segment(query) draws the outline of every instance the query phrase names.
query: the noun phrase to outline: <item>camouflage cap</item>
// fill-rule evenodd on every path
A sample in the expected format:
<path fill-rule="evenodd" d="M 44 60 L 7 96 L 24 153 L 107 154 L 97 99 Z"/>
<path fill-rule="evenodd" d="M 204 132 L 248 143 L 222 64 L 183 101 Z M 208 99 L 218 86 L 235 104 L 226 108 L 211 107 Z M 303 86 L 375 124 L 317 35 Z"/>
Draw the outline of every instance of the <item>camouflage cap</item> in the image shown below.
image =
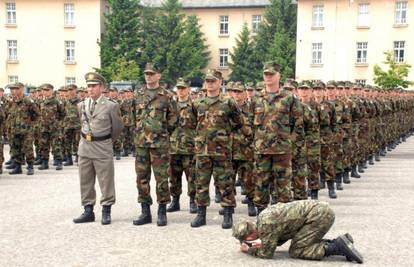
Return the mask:
<path fill-rule="evenodd" d="M 14 83 L 7 85 L 7 88 L 12 89 L 19 89 L 24 88 L 24 84 L 23 84 L 19 82 L 15 83 Z"/>
<path fill-rule="evenodd" d="M 289 89 L 293 89 L 297 88 L 298 84 L 297 83 L 294 79 L 287 79 L 284 84 L 283 87 Z"/>
<path fill-rule="evenodd" d="M 250 233 L 253 229 L 253 224 L 250 222 L 244 219 L 240 219 L 233 225 L 232 230 L 232 236 L 239 240 L 241 242 L 243 242 L 245 240 L 246 236 L 250 234 Z"/>
<path fill-rule="evenodd" d="M 268 61 L 270 62 L 266 62 L 263 67 L 263 73 L 270 73 L 274 74 L 280 72 L 280 65 L 274 61 Z"/>
<path fill-rule="evenodd" d="M 253 90 L 256 89 L 254 87 L 254 83 L 253 82 L 249 82 L 245 84 L 245 85 L 246 90 L 250 90 L 248 91 Z"/>
<path fill-rule="evenodd" d="M 145 65 L 144 73 L 160 73 L 160 71 L 158 67 L 157 65 L 156 67 L 156 64 L 149 62 Z"/>
<path fill-rule="evenodd" d="M 335 81 L 331 80 L 327 82 L 326 87 L 328 89 L 336 88 L 337 84 Z"/>
<path fill-rule="evenodd" d="M 68 90 L 66 86 L 62 86 L 57 90 L 60 92 L 67 92 Z"/>
<path fill-rule="evenodd" d="M 110 87 L 109 90 L 111 92 L 118 92 L 117 88 L 115 87 Z"/>
<path fill-rule="evenodd" d="M 34 93 L 38 91 L 36 87 L 31 87 L 29 89 L 28 87 L 28 91 L 31 93 Z"/>
<path fill-rule="evenodd" d="M 301 81 L 298 85 L 298 89 L 304 90 L 309 89 L 311 89 L 311 87 L 308 81 L 304 80 L 305 81 Z"/>
<path fill-rule="evenodd" d="M 67 86 L 66 85 L 67 90 L 71 91 L 72 90 L 77 90 L 77 86 L 75 84 L 71 84 Z"/>
<path fill-rule="evenodd" d="M 258 91 L 262 91 L 264 89 L 265 85 L 263 81 L 262 82 L 258 82 L 256 85 L 256 90 Z"/>
<path fill-rule="evenodd" d="M 87 92 L 87 90 L 85 88 L 81 87 L 77 89 L 77 92 Z"/>
<path fill-rule="evenodd" d="M 239 82 L 235 82 L 232 89 L 234 91 L 240 92 L 244 92 L 246 88 L 245 87 L 243 84 L 244 83 Z"/>
<path fill-rule="evenodd" d="M 345 89 L 349 89 L 353 87 L 353 83 L 349 81 L 345 81 L 344 83 L 344 87 Z"/>
<path fill-rule="evenodd" d="M 188 82 L 183 78 L 181 77 L 177 79 L 176 87 L 179 88 L 179 87 L 181 88 L 185 88 L 189 87 L 189 86 Z"/>
<path fill-rule="evenodd" d="M 336 83 L 336 88 L 339 89 L 344 89 L 345 87 L 345 82 L 340 81 Z"/>
<path fill-rule="evenodd" d="M 319 81 L 315 81 L 312 86 L 313 89 L 324 89 L 326 88 L 325 84 L 321 81 L 317 80 Z"/>
<path fill-rule="evenodd" d="M 106 81 L 104 77 L 98 73 L 94 72 L 88 72 L 85 76 L 86 84 L 89 85 L 100 84 L 105 85 L 106 83 Z"/>
<path fill-rule="evenodd" d="M 52 90 L 54 89 L 53 85 L 46 83 L 39 86 L 42 90 Z"/>
<path fill-rule="evenodd" d="M 219 80 L 223 79 L 222 72 L 218 70 L 214 69 L 209 69 L 206 74 L 205 76 L 205 80 Z"/>

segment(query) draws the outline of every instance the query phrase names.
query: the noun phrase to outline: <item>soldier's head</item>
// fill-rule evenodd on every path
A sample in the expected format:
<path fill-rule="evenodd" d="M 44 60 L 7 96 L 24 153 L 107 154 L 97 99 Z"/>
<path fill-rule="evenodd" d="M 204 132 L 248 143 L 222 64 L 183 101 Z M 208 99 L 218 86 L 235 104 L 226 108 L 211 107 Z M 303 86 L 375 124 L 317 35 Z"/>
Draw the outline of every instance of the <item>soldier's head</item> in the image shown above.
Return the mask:
<path fill-rule="evenodd" d="M 300 98 L 305 102 L 309 102 L 312 96 L 312 89 L 306 81 L 301 81 L 303 82 L 299 83 L 297 91 Z"/>
<path fill-rule="evenodd" d="M 246 100 L 247 97 L 246 90 L 245 86 L 240 82 L 234 82 L 232 88 L 232 96 L 236 102 L 241 102 L 245 100 Z"/>
<path fill-rule="evenodd" d="M 266 88 L 277 86 L 279 86 L 280 78 L 280 65 L 274 61 L 269 61 L 271 62 L 266 62 L 263 67 L 263 79 L 266 86 Z"/>
<path fill-rule="evenodd" d="M 22 98 L 23 97 L 23 93 L 24 85 L 21 83 L 13 83 L 15 84 L 10 84 L 7 86 L 10 90 L 13 98 L 18 99 Z"/>
<path fill-rule="evenodd" d="M 190 83 L 183 78 L 178 78 L 178 79 L 175 86 L 177 90 L 176 89 L 177 96 L 179 101 L 187 101 L 190 94 Z"/>
<path fill-rule="evenodd" d="M 153 63 L 147 63 L 144 70 L 144 77 L 146 82 L 147 88 L 154 89 L 159 87 L 159 85 L 161 78 L 161 73 L 159 68 L 158 67 L 158 66 Z"/>
<path fill-rule="evenodd" d="M 4 95 L 4 89 L 0 87 L 0 97 L 3 97 Z"/>
<path fill-rule="evenodd" d="M 63 100 L 63 99 L 67 99 L 68 97 L 68 90 L 66 86 L 61 86 L 58 90 L 58 94 L 59 98 Z"/>
<path fill-rule="evenodd" d="M 254 97 L 256 93 L 255 89 L 254 84 L 253 82 L 249 82 L 245 84 L 247 96 L 250 100 L 250 98 Z"/>
<path fill-rule="evenodd" d="M 109 97 L 112 99 L 117 99 L 118 97 L 118 92 L 117 88 L 113 87 L 112 87 L 110 88 L 109 89 Z"/>
<path fill-rule="evenodd" d="M 86 85 L 87 83 L 88 93 L 89 97 L 90 97 L 95 100 L 99 98 L 102 94 L 104 90 L 106 85 L 106 81 L 104 77 L 98 73 L 92 72 L 90 72 L 85 75 Z"/>
<path fill-rule="evenodd" d="M 75 84 L 71 84 L 71 85 L 66 86 L 67 90 L 67 95 L 72 98 L 76 96 L 77 92 L 77 86 Z"/>
<path fill-rule="evenodd" d="M 232 228 L 232 236 L 234 237 L 242 243 L 245 241 L 252 241 L 258 239 L 258 235 L 257 230 L 255 224 L 251 222 L 244 219 L 241 219 L 235 223 Z"/>
<path fill-rule="evenodd" d="M 215 95 L 219 94 L 223 79 L 222 74 L 220 71 L 213 69 L 209 69 L 206 74 L 205 79 L 205 85 L 207 93 L 207 95 Z"/>

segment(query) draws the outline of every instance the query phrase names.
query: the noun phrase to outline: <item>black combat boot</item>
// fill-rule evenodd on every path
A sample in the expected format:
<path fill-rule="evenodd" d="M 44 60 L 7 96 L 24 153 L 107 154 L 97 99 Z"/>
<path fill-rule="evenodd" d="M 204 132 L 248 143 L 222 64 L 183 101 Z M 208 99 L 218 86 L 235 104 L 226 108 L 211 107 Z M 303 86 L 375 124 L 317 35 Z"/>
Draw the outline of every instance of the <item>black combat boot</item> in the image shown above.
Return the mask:
<path fill-rule="evenodd" d="M 225 209 L 224 207 L 219 210 L 219 215 L 222 215 L 223 217 Z M 234 214 L 234 210 L 233 208 L 233 212 Z"/>
<path fill-rule="evenodd" d="M 367 161 L 368 160 L 364 160 L 362 163 L 362 165 L 363 169 L 367 169 L 368 168 Z"/>
<path fill-rule="evenodd" d="M 311 191 L 310 189 L 310 196 L 312 200 L 318 200 L 318 191 L 320 190 L 316 189 L 312 189 Z"/>
<path fill-rule="evenodd" d="M 158 211 L 157 226 L 166 226 L 167 224 L 166 206 L 166 204 L 159 204 Z"/>
<path fill-rule="evenodd" d="M 10 172 L 8 173 L 11 175 L 22 174 L 22 171 L 21 164 L 15 163 L 13 166 L 16 167 Z M 11 166 L 13 165 L 11 165 L 9 165 Z"/>
<path fill-rule="evenodd" d="M 237 179 L 235 182 L 235 187 L 241 186 L 241 182 L 240 179 Z"/>
<path fill-rule="evenodd" d="M 56 159 L 53 159 L 53 164 L 51 165 L 56 166 L 57 166 L 58 163 Z"/>
<path fill-rule="evenodd" d="M 197 206 L 195 202 L 194 197 L 190 197 L 189 208 L 190 206 L 190 213 L 193 214 L 197 213 Z"/>
<path fill-rule="evenodd" d="M 326 188 L 326 184 L 325 175 L 322 171 L 320 174 L 320 189 L 324 189 Z"/>
<path fill-rule="evenodd" d="M 271 205 L 273 205 L 277 204 L 277 197 L 276 196 L 272 194 L 271 197 Z"/>
<path fill-rule="evenodd" d="M 91 205 L 88 205 L 84 206 L 84 212 L 80 217 L 73 219 L 73 221 L 75 224 L 80 223 L 94 222 L 95 220 L 95 215 L 93 211 L 93 206 Z"/>
<path fill-rule="evenodd" d="M 120 160 L 121 158 L 121 156 L 120 151 L 116 151 L 115 154 L 115 156 L 116 160 Z"/>
<path fill-rule="evenodd" d="M 73 165 L 73 160 L 72 155 L 67 155 L 67 159 L 63 165 L 64 166 L 73 166 L 74 164 Z"/>
<path fill-rule="evenodd" d="M 180 201 L 180 196 L 176 196 L 174 197 L 173 197 L 172 201 L 168 208 L 167 207 L 167 212 L 173 212 L 178 211 L 180 210 L 180 206 L 179 199 Z"/>
<path fill-rule="evenodd" d="M 329 198 L 336 199 L 337 197 L 337 195 L 335 191 L 334 181 L 327 181 L 328 192 Z"/>
<path fill-rule="evenodd" d="M 101 224 L 104 225 L 109 225 L 111 222 L 111 205 L 104 205 L 102 209 L 102 215 Z"/>
<path fill-rule="evenodd" d="M 348 184 L 352 183 L 351 182 L 349 175 L 349 171 L 350 171 L 348 167 L 347 170 L 346 168 L 342 174 L 343 179 L 343 183 Z"/>
<path fill-rule="evenodd" d="M 248 216 L 252 217 L 257 216 L 257 212 L 254 204 L 252 199 L 249 199 L 249 203 L 247 204 L 248 206 Z"/>
<path fill-rule="evenodd" d="M 249 202 L 249 198 L 247 196 L 243 199 L 242 199 L 241 203 L 244 204 L 248 204 Z"/>
<path fill-rule="evenodd" d="M 342 235 L 337 238 L 333 240 L 327 240 L 324 246 L 325 252 L 325 257 L 327 257 L 335 255 L 345 256 L 348 261 L 354 261 L 358 263 L 363 263 L 363 258 L 362 256 L 355 248 L 352 241 L 348 239 L 346 235 Z"/>
<path fill-rule="evenodd" d="M 379 151 L 375 153 L 375 161 L 377 162 L 381 161 L 380 158 L 380 152 Z"/>
<path fill-rule="evenodd" d="M 42 159 L 39 155 L 38 158 L 37 156 L 34 162 L 34 166 L 35 164 L 36 166 L 41 164 L 42 163 Z"/>
<path fill-rule="evenodd" d="M 261 212 L 265 209 L 267 208 L 265 207 L 257 207 L 257 216 L 259 216 Z"/>
<path fill-rule="evenodd" d="M 49 169 L 48 160 L 49 159 L 43 159 L 41 164 L 42 165 L 37 168 L 40 170 L 44 170 Z"/>
<path fill-rule="evenodd" d="M 11 157 L 9 160 L 5 162 L 5 165 L 12 165 L 10 164 L 14 163 L 14 161 Z"/>
<path fill-rule="evenodd" d="M 12 170 L 16 168 L 16 164 L 15 160 L 11 160 L 11 163 L 10 164 L 6 164 L 6 169 Z"/>
<path fill-rule="evenodd" d="M 357 166 L 355 164 L 353 167 L 352 165 L 351 173 L 351 177 L 356 178 L 360 178 L 362 177 L 358 174 L 357 170 Z"/>
<path fill-rule="evenodd" d="M 363 167 L 362 163 L 358 165 L 358 172 L 360 173 L 364 173 L 365 172 Z"/>
<path fill-rule="evenodd" d="M 201 226 L 206 225 L 206 206 L 198 206 L 197 215 L 195 219 L 191 222 L 191 227 L 196 228 L 200 227 Z"/>
<path fill-rule="evenodd" d="M 123 149 L 122 153 L 121 154 L 122 157 L 127 157 L 129 154 L 129 150 L 127 149 Z"/>
<path fill-rule="evenodd" d="M 233 224 L 233 220 L 232 215 L 234 211 L 234 208 L 232 207 L 224 207 L 224 215 L 222 224 L 222 228 L 224 229 L 228 229 L 232 228 Z"/>
<path fill-rule="evenodd" d="M 34 170 L 33 163 L 29 163 L 31 164 L 28 164 L 27 169 L 27 175 L 34 175 Z"/>
<path fill-rule="evenodd" d="M 386 152 L 387 154 L 386 149 L 387 148 L 382 148 L 380 151 L 380 156 L 382 156 L 382 157 L 386 156 Z"/>
<path fill-rule="evenodd" d="M 133 224 L 136 225 L 142 225 L 147 224 L 152 222 L 152 218 L 150 210 L 150 205 L 146 203 L 141 203 L 141 214 L 138 218 L 138 219 L 133 221 Z"/>
<path fill-rule="evenodd" d="M 221 201 L 221 196 L 219 188 L 216 186 L 215 189 L 215 203 L 220 203 Z"/>
<path fill-rule="evenodd" d="M 62 160 L 61 162 L 61 160 L 57 160 L 56 170 L 63 170 Z"/>
<path fill-rule="evenodd" d="M 369 165 L 374 165 L 374 156 L 373 155 L 369 155 L 368 159 L 369 161 Z"/>
<path fill-rule="evenodd" d="M 336 189 L 339 190 L 343 190 L 342 181 L 342 173 L 337 173 L 335 179 L 336 185 Z"/>

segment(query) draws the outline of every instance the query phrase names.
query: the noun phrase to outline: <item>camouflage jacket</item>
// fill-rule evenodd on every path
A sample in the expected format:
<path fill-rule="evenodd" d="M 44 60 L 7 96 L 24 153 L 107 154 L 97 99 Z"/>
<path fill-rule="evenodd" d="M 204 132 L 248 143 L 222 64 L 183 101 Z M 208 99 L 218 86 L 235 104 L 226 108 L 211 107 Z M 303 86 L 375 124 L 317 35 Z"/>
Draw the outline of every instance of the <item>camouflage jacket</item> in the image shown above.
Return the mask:
<path fill-rule="evenodd" d="M 247 136 L 243 133 L 242 128 L 232 133 L 232 160 L 253 160 L 254 153 L 252 145 L 253 143 L 253 136 L 251 135 Z M 246 101 L 239 105 L 238 106 L 242 116 L 244 126 L 251 131 L 253 124 L 253 114 L 251 110 L 251 105 Z"/>
<path fill-rule="evenodd" d="M 325 100 L 320 103 L 319 110 L 320 132 L 321 138 L 321 142 L 324 144 L 329 144 L 333 142 L 335 140 L 332 140 L 333 136 L 333 135 L 336 131 L 336 126 L 335 105 L 330 101 Z"/>
<path fill-rule="evenodd" d="M 8 118 L 11 130 L 10 129 L 12 135 L 21 134 L 27 134 L 32 132 L 33 123 L 39 115 L 39 111 L 36 105 L 31 99 L 27 97 L 22 98 L 17 100 L 14 100 L 9 103 L 9 107 Z"/>
<path fill-rule="evenodd" d="M 128 127 L 133 126 L 133 108 L 134 108 L 133 104 L 134 104 L 133 100 L 129 99 L 124 99 L 120 102 L 119 106 L 120 104 L 121 117 L 125 127 Z"/>
<path fill-rule="evenodd" d="M 252 254 L 261 258 L 272 258 L 276 248 L 294 237 L 302 228 L 307 221 L 312 219 L 309 214 L 316 208 L 322 212 L 328 207 L 325 205 L 320 205 L 318 201 L 308 200 L 302 200 L 286 203 L 279 203 L 270 206 L 261 212 L 257 219 L 257 226 L 258 236 L 262 243 L 262 247 L 254 250 Z M 324 220 L 319 223 L 323 224 Z"/>
<path fill-rule="evenodd" d="M 44 132 L 60 130 L 60 123 L 64 119 L 65 115 L 65 111 L 64 106 L 57 98 L 53 97 L 52 98 L 46 99 L 43 100 L 40 106 L 40 112 L 41 116 L 40 119 L 40 123 L 41 131 Z"/>
<path fill-rule="evenodd" d="M 320 136 L 319 121 L 319 117 L 316 109 L 313 109 L 310 104 L 303 103 L 304 114 L 303 116 L 305 136 L 305 140 L 307 152 L 308 155 L 315 154 L 319 155 L 320 153 Z"/>
<path fill-rule="evenodd" d="M 236 103 L 235 103 L 233 99 L 220 94 L 219 96 L 214 98 L 204 97 L 198 99 L 193 103 L 197 111 L 197 125 L 195 141 L 195 153 L 200 156 L 224 156 L 229 159 L 231 159 L 232 153 L 231 134 L 239 129 L 243 127 L 242 117 Z"/>
<path fill-rule="evenodd" d="M 0 142 L 2 142 L 2 138 L 5 125 L 6 119 L 6 104 L 0 98 Z"/>
<path fill-rule="evenodd" d="M 194 155 L 195 142 L 194 140 L 196 132 L 197 122 L 197 112 L 191 100 L 183 102 L 177 102 L 178 116 L 178 127 L 175 129 L 170 138 L 170 154 L 190 155 Z"/>
<path fill-rule="evenodd" d="M 260 98 L 255 98 L 252 109 L 254 112 L 254 146 L 256 154 L 285 154 L 289 153 L 293 155 L 292 146 L 293 141 L 296 142 L 303 142 L 304 138 L 303 119 L 303 111 L 299 105 L 297 105 L 294 94 L 287 90 L 282 89 L 274 95 L 265 92 L 264 96 Z"/>
<path fill-rule="evenodd" d="M 75 98 L 68 99 L 65 103 L 65 115 L 64 126 L 65 130 L 68 129 L 79 129 L 81 128 L 80 121 L 80 115 L 78 109 L 78 103 L 82 102 L 80 101 L 79 97 L 73 97 Z"/>
<path fill-rule="evenodd" d="M 136 92 L 133 113 L 133 125 L 135 125 L 135 134 L 134 141 L 136 146 L 146 148 L 169 148 L 169 136 L 174 130 L 177 124 L 176 104 L 170 92 L 164 88 L 152 89 L 145 89 Z M 149 94 L 148 90 L 155 90 L 153 95 Z"/>

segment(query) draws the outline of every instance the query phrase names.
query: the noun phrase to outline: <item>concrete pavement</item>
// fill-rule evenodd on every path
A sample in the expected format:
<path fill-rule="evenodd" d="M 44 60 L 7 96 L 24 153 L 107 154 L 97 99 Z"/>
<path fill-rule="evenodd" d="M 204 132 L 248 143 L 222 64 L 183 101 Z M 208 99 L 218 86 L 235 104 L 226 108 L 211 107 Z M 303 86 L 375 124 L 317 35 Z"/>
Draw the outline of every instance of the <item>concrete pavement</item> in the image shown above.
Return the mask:
<path fill-rule="evenodd" d="M 128 157 L 116 162 L 116 178 L 117 204 L 113 207 L 112 224 L 103 227 L 100 223 L 100 206 L 96 207 L 97 222 L 80 225 L 72 224 L 72 218 L 81 214 L 79 186 L 77 167 L 67 167 L 59 172 L 52 169 L 45 171 L 35 170 L 35 176 L 11 176 L 5 173 L 0 176 L 0 266 L 260 266 L 352 266 L 357 265 L 344 261 L 343 257 L 333 257 L 320 262 L 290 259 L 287 252 L 289 243 L 277 249 L 274 259 L 268 260 L 255 259 L 238 251 L 238 243 L 231 235 L 231 230 L 221 230 L 222 217 L 218 215 L 219 206 L 214 204 L 209 208 L 207 226 L 196 229 L 190 228 L 190 222 L 195 216 L 188 213 L 188 199 L 186 195 L 181 198 L 182 211 L 168 214 L 168 227 L 156 227 L 156 205 L 152 205 L 153 224 L 139 227 L 132 225 L 132 221 L 138 214 L 137 196 L 133 157 Z M 364 266 L 414 266 L 414 136 L 365 171 L 361 179 L 352 179 L 351 185 L 345 185 L 345 190 L 338 193 L 338 200 L 328 200 L 326 190 L 320 192 L 322 200 L 329 201 L 336 213 L 336 222 L 326 237 L 331 238 L 349 231 L 353 235 L 356 246 L 364 256 L 365 260 Z M 247 206 L 240 204 L 241 197 L 238 193 L 238 205 L 234 218 L 247 217 Z"/>

